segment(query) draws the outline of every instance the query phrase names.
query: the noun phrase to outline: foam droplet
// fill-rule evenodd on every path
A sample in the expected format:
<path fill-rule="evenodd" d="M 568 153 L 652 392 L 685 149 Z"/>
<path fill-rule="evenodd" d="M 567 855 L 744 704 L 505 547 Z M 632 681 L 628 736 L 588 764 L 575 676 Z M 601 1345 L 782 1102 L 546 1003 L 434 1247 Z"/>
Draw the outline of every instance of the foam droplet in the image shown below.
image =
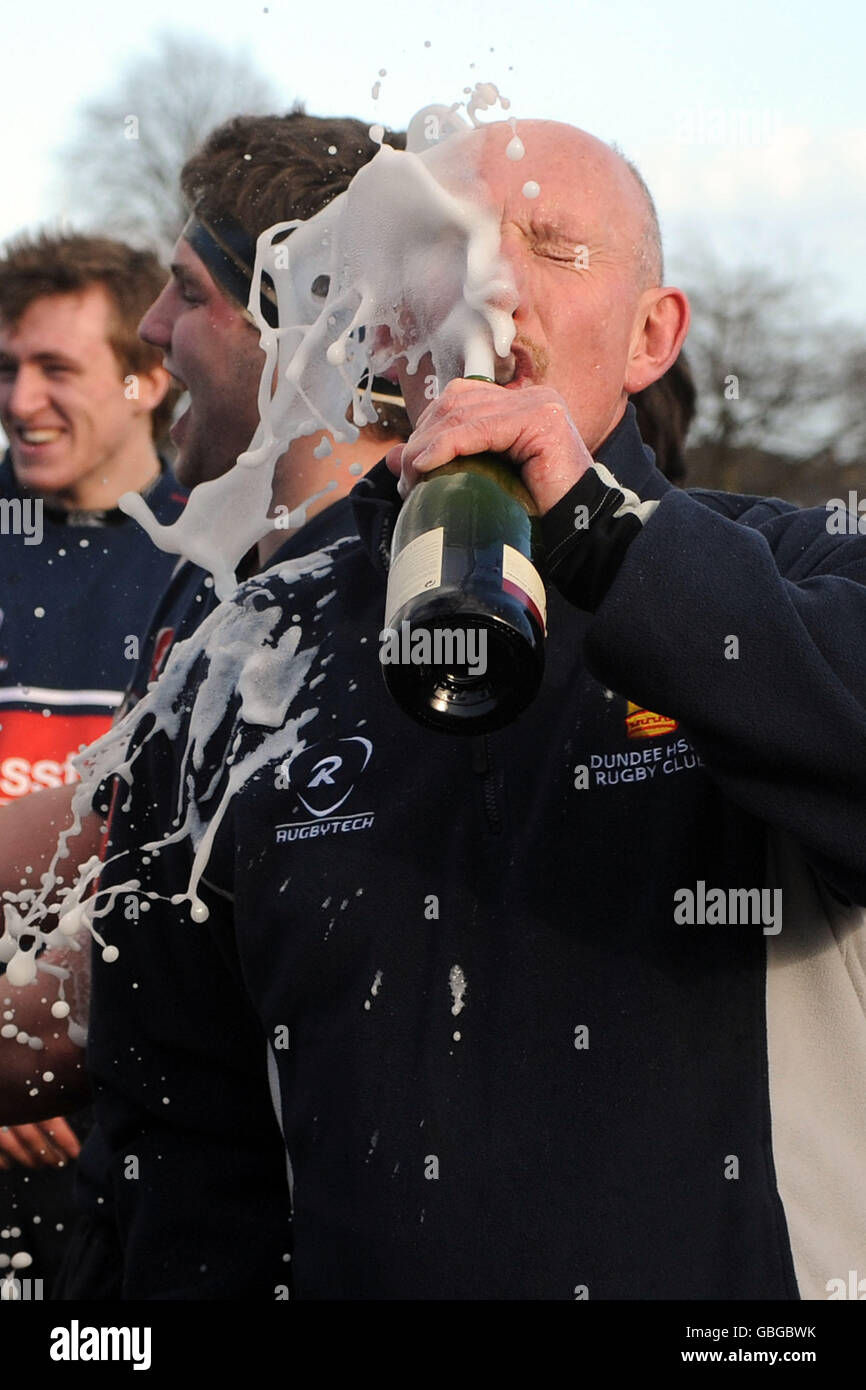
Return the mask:
<path fill-rule="evenodd" d="M 68 1003 L 64 1000 L 57 1000 L 51 1006 L 50 1012 L 54 1018 L 59 1019 L 65 1018 L 69 1015 L 70 1007 Z"/>
<path fill-rule="evenodd" d="M 534 199 L 538 197 L 541 191 L 540 186 L 535 180 L 529 180 L 523 185 L 522 192 L 525 197 L 529 199 Z"/>
<path fill-rule="evenodd" d="M 467 992 L 467 982 L 465 974 L 459 964 L 454 964 L 449 973 L 449 984 L 453 1001 L 451 1012 L 456 1017 L 465 1006 L 465 996 Z"/>
<path fill-rule="evenodd" d="M 51 1071 L 46 1071 L 43 1075 L 43 1081 L 50 1084 L 54 1079 L 54 1073 Z"/>
<path fill-rule="evenodd" d="M 114 945 L 106 945 L 102 951 L 102 959 L 107 963 L 113 963 L 119 958 L 119 949 Z"/>
<path fill-rule="evenodd" d="M 58 929 L 63 935 L 74 936 L 78 934 L 85 922 L 85 904 L 78 903 L 60 916 L 58 923 Z"/>
<path fill-rule="evenodd" d="M 34 957 L 32 952 L 18 949 L 7 965 L 6 976 L 8 983 L 16 987 L 24 986 L 33 982 L 36 977 L 37 969 Z"/>
<path fill-rule="evenodd" d="M 209 910 L 206 904 L 202 901 L 198 899 L 192 903 L 190 910 L 190 914 L 194 922 L 199 923 L 203 923 L 207 921 L 209 917 Z"/>
<path fill-rule="evenodd" d="M 23 1250 L 14 1254 L 11 1259 L 11 1264 L 13 1268 L 26 1268 L 32 1264 L 32 1256 Z"/>
<path fill-rule="evenodd" d="M 371 140 L 378 145 L 382 145 L 384 138 L 384 128 L 381 124 L 375 123 L 369 129 L 369 136 Z"/>
<path fill-rule="evenodd" d="M 512 129 L 512 137 L 506 148 L 506 155 L 508 159 L 515 161 L 522 159 L 525 153 L 525 148 L 521 139 L 517 134 L 516 127 L 516 118 L 512 117 L 508 121 Z"/>

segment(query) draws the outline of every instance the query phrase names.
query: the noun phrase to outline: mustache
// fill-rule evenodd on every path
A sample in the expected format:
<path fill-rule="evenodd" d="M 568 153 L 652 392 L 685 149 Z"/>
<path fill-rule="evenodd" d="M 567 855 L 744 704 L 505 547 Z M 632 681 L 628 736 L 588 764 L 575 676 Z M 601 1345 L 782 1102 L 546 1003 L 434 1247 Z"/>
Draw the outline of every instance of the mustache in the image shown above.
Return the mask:
<path fill-rule="evenodd" d="M 547 350 L 519 333 L 511 343 L 510 354 L 516 361 L 515 373 L 519 371 L 524 375 L 528 375 L 535 381 L 543 378 L 550 364 L 550 356 Z"/>

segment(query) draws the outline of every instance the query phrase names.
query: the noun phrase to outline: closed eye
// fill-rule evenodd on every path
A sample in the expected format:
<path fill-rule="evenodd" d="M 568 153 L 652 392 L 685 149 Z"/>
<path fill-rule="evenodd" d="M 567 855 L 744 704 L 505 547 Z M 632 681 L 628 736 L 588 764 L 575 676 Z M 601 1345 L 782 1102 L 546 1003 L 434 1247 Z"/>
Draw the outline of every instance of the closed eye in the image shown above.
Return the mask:
<path fill-rule="evenodd" d="M 544 246 L 535 248 L 537 254 L 542 256 L 547 259 L 567 265 L 575 265 L 577 257 L 577 251 L 575 247 L 547 247 Z"/>
<path fill-rule="evenodd" d="M 199 305 L 204 304 L 206 300 L 199 286 L 179 266 L 172 266 L 171 271 L 176 289 L 185 303 L 192 305 Z"/>

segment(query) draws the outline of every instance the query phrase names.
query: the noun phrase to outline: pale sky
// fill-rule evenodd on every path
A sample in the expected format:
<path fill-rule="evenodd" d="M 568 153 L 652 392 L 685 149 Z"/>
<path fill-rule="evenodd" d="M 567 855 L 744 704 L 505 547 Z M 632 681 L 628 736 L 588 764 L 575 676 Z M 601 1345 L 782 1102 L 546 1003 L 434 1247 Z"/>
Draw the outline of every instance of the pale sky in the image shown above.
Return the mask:
<path fill-rule="evenodd" d="M 66 211 L 74 222 L 78 208 L 60 206 L 55 153 L 68 139 L 81 102 L 110 91 L 125 60 L 148 48 L 155 33 L 168 29 L 203 35 L 229 48 L 241 48 L 276 84 L 287 105 L 299 97 L 314 114 L 348 114 L 403 127 L 416 109 L 431 102 L 451 103 L 478 80 L 496 82 L 517 116 L 569 120 L 619 144 L 640 166 L 659 203 L 672 281 L 685 254 L 708 244 L 735 260 L 755 260 L 820 276 L 826 311 L 866 326 L 866 8 L 856 0 L 733 1 L 703 6 L 692 0 L 484 0 L 383 0 L 375 5 L 339 0 L 299 5 L 296 0 L 184 0 L 145 0 L 132 6 L 77 0 L 75 5 L 45 0 L 37 6 L 8 6 L 4 20 L 3 137 L 0 146 L 0 238 Z M 377 79 L 382 82 L 378 102 L 370 92 Z"/>

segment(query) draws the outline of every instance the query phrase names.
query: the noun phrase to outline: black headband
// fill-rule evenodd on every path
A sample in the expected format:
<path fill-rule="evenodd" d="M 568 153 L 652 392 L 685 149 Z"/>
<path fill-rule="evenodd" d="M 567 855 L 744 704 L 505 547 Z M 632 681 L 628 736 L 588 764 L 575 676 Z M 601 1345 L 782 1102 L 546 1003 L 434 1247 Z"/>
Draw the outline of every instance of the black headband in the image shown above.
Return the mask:
<path fill-rule="evenodd" d="M 245 308 L 249 301 L 257 243 L 236 220 L 226 213 L 206 221 L 201 215 L 190 217 L 183 234 L 219 286 Z M 262 316 L 271 327 L 276 328 L 278 324 L 278 312 L 276 295 L 272 280 L 263 272 L 260 284 L 260 302 Z"/>
<path fill-rule="evenodd" d="M 255 261 L 256 243 L 239 222 L 227 213 L 206 221 L 201 215 L 191 217 L 182 233 L 207 268 L 215 281 L 244 308 L 248 305 Z M 270 276 L 263 272 L 260 284 L 260 300 L 262 316 L 271 327 L 278 328 L 278 307 L 275 289 Z M 395 404 L 403 405 L 399 386 L 383 378 L 374 377 L 373 399 L 387 398 Z M 366 383 L 366 373 L 360 384 L 361 390 Z M 363 328 L 358 337 L 363 340 Z"/>

